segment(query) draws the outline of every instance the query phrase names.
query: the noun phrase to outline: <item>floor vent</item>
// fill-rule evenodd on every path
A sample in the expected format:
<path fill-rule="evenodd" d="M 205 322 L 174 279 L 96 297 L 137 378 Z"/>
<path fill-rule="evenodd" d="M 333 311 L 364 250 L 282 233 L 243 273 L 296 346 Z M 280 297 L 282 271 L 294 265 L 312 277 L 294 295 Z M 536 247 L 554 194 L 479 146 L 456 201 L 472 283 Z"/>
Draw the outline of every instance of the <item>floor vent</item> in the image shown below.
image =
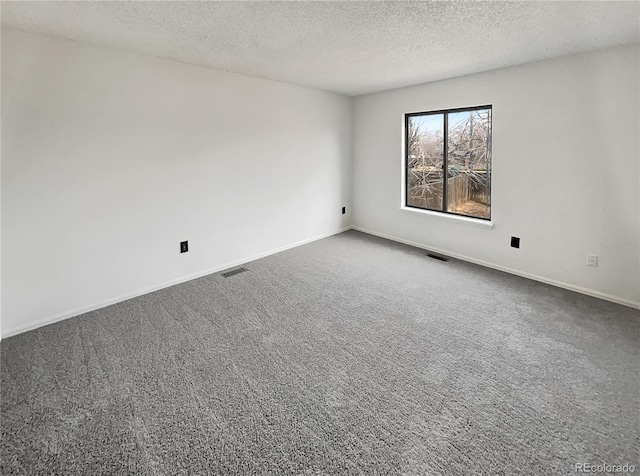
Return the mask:
<path fill-rule="evenodd" d="M 238 268 L 223 272 L 220 274 L 225 278 L 226 278 L 248 271 L 247 269 L 243 267 Z"/>
<path fill-rule="evenodd" d="M 429 253 L 427 256 L 433 259 L 434 259 L 445 262 L 448 261 L 448 258 L 441 256 Z"/>

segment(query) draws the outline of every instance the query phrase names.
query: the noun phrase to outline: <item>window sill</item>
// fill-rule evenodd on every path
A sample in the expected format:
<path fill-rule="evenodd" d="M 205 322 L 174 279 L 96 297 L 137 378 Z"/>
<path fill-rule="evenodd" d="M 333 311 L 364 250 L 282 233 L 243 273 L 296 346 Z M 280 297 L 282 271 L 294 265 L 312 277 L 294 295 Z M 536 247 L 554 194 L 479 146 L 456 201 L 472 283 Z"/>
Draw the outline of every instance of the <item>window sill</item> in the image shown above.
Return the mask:
<path fill-rule="evenodd" d="M 418 209 L 409 207 L 401 206 L 400 210 L 412 213 L 430 216 L 439 219 L 454 222 L 461 224 L 484 228 L 491 229 L 495 226 L 491 221 L 461 216 L 443 213 L 427 210 Z"/>

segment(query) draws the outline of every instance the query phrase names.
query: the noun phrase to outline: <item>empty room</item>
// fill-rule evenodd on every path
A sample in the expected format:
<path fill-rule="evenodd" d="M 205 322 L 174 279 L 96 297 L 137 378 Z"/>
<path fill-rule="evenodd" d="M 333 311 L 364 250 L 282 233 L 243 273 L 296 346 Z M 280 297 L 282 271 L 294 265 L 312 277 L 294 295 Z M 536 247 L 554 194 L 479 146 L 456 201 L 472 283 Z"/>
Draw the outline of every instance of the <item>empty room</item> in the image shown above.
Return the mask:
<path fill-rule="evenodd" d="M 640 473 L 640 3 L 636 1 L 252 1 L 1 1 L 1 88 L 0 473 L 8 475 L 527 475 Z"/>

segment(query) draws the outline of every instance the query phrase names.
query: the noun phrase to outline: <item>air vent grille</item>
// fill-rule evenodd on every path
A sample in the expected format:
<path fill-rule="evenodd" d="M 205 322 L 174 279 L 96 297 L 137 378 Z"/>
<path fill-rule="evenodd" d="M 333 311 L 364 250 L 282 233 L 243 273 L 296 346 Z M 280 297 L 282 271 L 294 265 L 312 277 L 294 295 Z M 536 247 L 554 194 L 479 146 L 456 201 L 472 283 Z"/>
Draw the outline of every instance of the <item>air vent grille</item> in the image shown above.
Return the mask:
<path fill-rule="evenodd" d="M 232 269 L 221 273 L 221 274 L 224 278 L 228 278 L 235 275 L 248 271 L 247 269 L 243 267 L 239 267 L 239 268 Z"/>

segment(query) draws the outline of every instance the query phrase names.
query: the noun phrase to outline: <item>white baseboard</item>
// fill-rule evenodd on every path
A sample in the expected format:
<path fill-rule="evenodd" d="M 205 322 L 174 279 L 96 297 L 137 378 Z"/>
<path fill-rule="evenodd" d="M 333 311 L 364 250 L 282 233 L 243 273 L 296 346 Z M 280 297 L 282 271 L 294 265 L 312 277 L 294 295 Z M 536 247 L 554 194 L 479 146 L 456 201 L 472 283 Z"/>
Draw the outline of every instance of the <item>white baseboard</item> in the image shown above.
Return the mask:
<path fill-rule="evenodd" d="M 11 329 L 3 333 L 0 339 L 6 338 L 57 322 L 89 312 L 159 290 L 204 276 L 222 271 L 231 268 L 296 247 L 350 230 L 352 226 L 348 226 L 337 230 L 297 242 L 268 251 L 230 262 L 186 276 L 175 279 L 132 292 L 123 294 L 100 302 L 92 305 L 67 311 L 31 322 L 26 325 Z"/>
<path fill-rule="evenodd" d="M 512 274 L 580 293 L 640 310 L 640 302 L 637 302 L 591 289 L 578 286 L 525 272 L 495 264 L 438 248 L 418 243 L 393 236 L 373 231 L 357 226 L 353 226 L 352 229 L 365 233 L 430 251 L 442 254 L 454 258 Z"/>
<path fill-rule="evenodd" d="M 146 288 L 114 297 L 86 307 L 75 309 L 34 321 L 24 326 L 15 328 L 3 333 L 0 337 L 2 339 L 102 308 L 111 305 L 162 289 L 243 264 L 340 233 L 353 229 L 365 233 L 441 254 L 465 261 L 512 274 L 591 296 L 640 310 L 640 303 L 598 291 L 573 285 L 552 279 L 513 269 L 438 248 L 430 246 L 356 226 L 347 226 L 329 233 L 320 235 L 272 250 L 254 255 L 238 260 Z"/>

